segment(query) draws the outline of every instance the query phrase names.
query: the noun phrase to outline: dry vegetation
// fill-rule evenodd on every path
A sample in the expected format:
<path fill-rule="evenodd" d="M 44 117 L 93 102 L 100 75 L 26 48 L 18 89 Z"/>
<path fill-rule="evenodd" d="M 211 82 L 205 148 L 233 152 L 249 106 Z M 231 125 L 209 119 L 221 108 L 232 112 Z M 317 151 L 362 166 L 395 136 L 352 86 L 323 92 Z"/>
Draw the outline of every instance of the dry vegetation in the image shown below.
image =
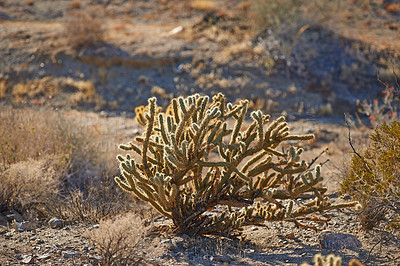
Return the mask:
<path fill-rule="evenodd" d="M 14 210 L 32 218 L 46 219 L 56 216 L 70 222 L 77 221 L 88 221 L 95 222 L 108 215 L 115 214 L 120 210 L 126 208 L 126 197 L 115 193 L 115 186 L 110 180 L 109 176 L 112 172 L 98 155 L 97 145 L 90 133 L 80 126 L 65 118 L 62 112 L 56 112 L 44 108 L 38 109 L 14 109 L 3 106 L 0 113 L 0 143 L 1 147 L 0 184 L 1 212 Z"/>
<path fill-rule="evenodd" d="M 111 219 L 100 221 L 99 226 L 86 232 L 86 236 L 89 240 L 96 248 L 101 257 L 100 264 L 103 265 L 137 265 L 145 263 L 143 255 L 144 253 L 139 245 L 143 242 L 143 238 L 148 232 L 150 227 L 144 224 L 145 220 L 136 213 L 125 213 L 127 214 L 117 216 Z"/>
<path fill-rule="evenodd" d="M 68 43 L 71 47 L 76 49 L 85 48 L 91 47 L 103 41 L 103 34 L 102 23 L 94 14 L 87 11 L 79 10 L 75 10 L 68 13 L 65 24 L 64 35 L 67 39 Z M 74 9 L 78 9 L 78 4 L 71 3 L 71 5 Z"/>

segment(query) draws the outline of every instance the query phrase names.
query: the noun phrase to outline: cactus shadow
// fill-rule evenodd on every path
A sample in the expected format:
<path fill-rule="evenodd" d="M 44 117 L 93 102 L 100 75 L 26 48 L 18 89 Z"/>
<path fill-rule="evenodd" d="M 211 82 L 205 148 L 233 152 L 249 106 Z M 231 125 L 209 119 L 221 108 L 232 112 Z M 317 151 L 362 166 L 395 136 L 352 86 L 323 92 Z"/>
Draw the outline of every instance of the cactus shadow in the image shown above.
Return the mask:
<path fill-rule="evenodd" d="M 297 247 L 277 247 L 264 249 L 247 240 L 243 241 L 235 237 L 227 236 L 204 236 L 190 237 L 186 235 L 180 235 L 174 238 L 176 240 L 170 247 L 167 254 L 179 263 L 187 263 L 190 265 L 299 265 L 304 262 L 313 263 L 313 258 L 316 254 L 320 253 L 325 256 L 332 253 L 342 257 L 343 265 L 347 265 L 351 259 L 356 258 L 362 261 L 368 259 L 367 264 L 376 265 L 382 265 L 386 260 L 377 256 L 369 255 L 369 250 L 364 249 L 354 250 L 349 250 L 345 249 L 337 250 L 321 249 L 318 244 L 310 245 L 296 241 Z"/>

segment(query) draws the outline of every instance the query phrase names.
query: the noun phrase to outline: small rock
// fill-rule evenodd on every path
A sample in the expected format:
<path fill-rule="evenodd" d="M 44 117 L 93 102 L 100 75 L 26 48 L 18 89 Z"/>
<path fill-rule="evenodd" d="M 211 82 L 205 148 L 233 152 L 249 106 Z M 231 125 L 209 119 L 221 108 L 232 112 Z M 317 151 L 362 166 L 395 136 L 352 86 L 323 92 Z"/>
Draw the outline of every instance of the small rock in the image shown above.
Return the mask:
<path fill-rule="evenodd" d="M 40 255 L 36 258 L 39 260 L 46 260 L 50 258 L 51 258 L 51 254 L 46 253 L 44 254 Z"/>
<path fill-rule="evenodd" d="M 224 255 L 215 255 L 210 257 L 210 260 L 213 261 L 221 263 L 230 263 L 235 260 L 234 259 L 228 256 Z"/>
<path fill-rule="evenodd" d="M 62 254 L 65 259 L 79 257 L 79 254 L 76 253 L 71 251 L 63 251 Z"/>
<path fill-rule="evenodd" d="M 26 231 L 33 230 L 34 228 L 34 226 L 32 222 L 30 221 L 24 221 L 20 223 L 17 223 L 18 226 L 20 231 Z"/>
<path fill-rule="evenodd" d="M 7 220 L 10 224 L 14 219 L 17 222 L 22 222 L 24 220 L 22 216 L 22 214 L 21 216 L 18 212 L 17 213 L 14 209 L 11 214 L 6 215 L 7 219 Z"/>
<path fill-rule="evenodd" d="M 36 244 L 44 244 L 45 242 L 45 241 L 39 238 L 37 239 L 36 240 Z"/>
<path fill-rule="evenodd" d="M 33 264 L 34 262 L 34 257 L 31 255 L 24 255 L 21 261 L 22 264 Z"/>
<path fill-rule="evenodd" d="M 61 229 L 63 227 L 63 223 L 62 220 L 55 217 L 51 218 L 53 219 L 50 219 L 48 223 L 51 228 L 56 229 Z"/>
<path fill-rule="evenodd" d="M 361 248 L 362 244 L 361 243 L 357 238 L 356 236 L 350 234 L 334 233 L 329 234 L 321 233 L 319 237 L 318 238 L 321 248 L 326 249 L 334 249 L 338 250 L 342 248 L 355 249 Z"/>
<path fill-rule="evenodd" d="M 170 35 L 174 35 L 183 31 L 183 27 L 182 26 L 178 26 L 176 27 L 167 33 Z"/>
<path fill-rule="evenodd" d="M 162 244 L 166 243 L 171 242 L 171 239 L 165 239 L 159 242 Z"/>

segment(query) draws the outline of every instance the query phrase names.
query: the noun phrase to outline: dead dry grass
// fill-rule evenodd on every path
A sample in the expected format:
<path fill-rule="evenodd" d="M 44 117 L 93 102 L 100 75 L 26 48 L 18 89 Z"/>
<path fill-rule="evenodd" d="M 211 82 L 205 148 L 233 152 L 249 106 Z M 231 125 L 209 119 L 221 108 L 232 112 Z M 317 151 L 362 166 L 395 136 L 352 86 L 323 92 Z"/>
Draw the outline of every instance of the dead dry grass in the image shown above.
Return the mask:
<path fill-rule="evenodd" d="M 104 32 L 102 28 L 102 22 L 93 14 L 86 10 L 75 10 L 66 14 L 66 21 L 65 25 L 64 34 L 70 46 L 75 49 L 92 47 L 98 43 L 103 41 L 104 36 Z"/>
<path fill-rule="evenodd" d="M 43 219 L 53 216 L 61 218 L 68 222 L 79 221 L 97 222 L 102 218 L 109 215 L 114 215 L 124 210 L 128 209 L 130 200 L 124 193 L 118 193 L 113 180 L 114 171 L 106 161 L 112 159 L 100 150 L 98 140 L 90 130 L 68 118 L 63 112 L 56 112 L 46 108 L 34 109 L 14 109 L 10 107 L 0 107 L 0 149 L 1 153 L 0 168 L 0 212 L 15 210 L 22 214 Z"/>
<path fill-rule="evenodd" d="M 97 252 L 101 255 L 100 264 L 103 265 L 137 265 L 144 262 L 143 251 L 139 249 L 139 245 L 151 227 L 145 225 L 145 221 L 136 213 L 126 213 L 128 214 L 118 216 L 112 219 L 102 220 L 97 228 L 87 231 L 86 236 L 91 243 L 95 245 Z"/>

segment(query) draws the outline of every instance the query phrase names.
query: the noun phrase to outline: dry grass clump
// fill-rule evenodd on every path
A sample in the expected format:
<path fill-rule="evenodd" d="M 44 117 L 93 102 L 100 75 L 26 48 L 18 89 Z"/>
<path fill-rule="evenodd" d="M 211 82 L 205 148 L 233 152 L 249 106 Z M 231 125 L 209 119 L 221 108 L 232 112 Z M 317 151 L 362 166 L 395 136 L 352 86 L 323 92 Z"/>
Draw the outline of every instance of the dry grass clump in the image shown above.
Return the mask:
<path fill-rule="evenodd" d="M 114 174 L 103 161 L 100 149 L 97 141 L 89 131 L 68 118 L 61 112 L 57 112 L 47 109 L 13 109 L 9 107 L 0 107 L 0 212 L 15 210 L 25 215 L 29 213 L 40 219 L 56 216 L 70 222 L 77 221 L 86 221 L 95 222 L 108 215 L 112 215 L 127 208 L 129 201 L 126 196 L 121 193 L 115 193 L 116 186 L 110 177 Z M 106 155 L 103 160 L 108 160 Z"/>
<path fill-rule="evenodd" d="M 19 109 L 14 109 L 7 107 L 0 107 L 0 142 L 1 158 L 0 171 L 4 171 L 9 168 L 11 164 L 21 162 L 30 159 L 38 160 L 52 156 L 69 160 L 72 152 L 72 148 L 71 143 L 75 137 L 70 130 L 66 130 L 67 125 L 59 114 L 42 109 L 35 110 Z"/>
<path fill-rule="evenodd" d="M 69 8 L 73 9 L 77 9 L 81 8 L 81 1 L 77 0 L 70 2 L 68 6 L 69 6 Z"/>
<path fill-rule="evenodd" d="M 48 76 L 41 79 L 36 79 L 29 81 L 25 83 L 19 83 L 15 84 L 12 88 L 12 95 L 17 98 L 27 96 L 31 98 L 33 98 L 41 95 L 50 96 L 57 94 L 59 90 L 59 85 L 57 81 Z"/>
<path fill-rule="evenodd" d="M 13 164 L 5 171 L 0 173 L 0 178 L 1 182 L 0 187 L 0 198 L 1 202 L 0 207 L 0 211 L 8 209 L 19 210 L 17 211 L 29 210 L 41 213 L 43 212 L 43 208 L 48 200 L 54 198 L 57 193 L 61 181 L 61 177 L 67 166 L 66 162 L 60 158 L 57 159 L 55 156 L 47 156 L 49 157 L 36 160 L 31 159 Z"/>
<path fill-rule="evenodd" d="M 211 0 L 192 0 L 190 4 L 191 4 L 191 7 L 197 10 L 212 10 L 216 8 L 216 6 L 215 1 Z"/>
<path fill-rule="evenodd" d="M 255 30 L 264 30 L 269 29 L 286 37 L 294 39 L 299 30 L 304 26 L 308 24 L 319 24 L 332 16 L 338 8 L 338 1 L 316 1 L 294 0 L 251 0 L 251 6 L 249 9 L 249 16 L 254 22 Z"/>
<path fill-rule="evenodd" d="M 126 213 L 128 214 L 117 216 L 116 218 L 107 220 L 102 220 L 97 228 L 87 232 L 86 235 L 90 242 L 95 245 L 97 251 L 101 256 L 100 265 L 137 265 L 144 261 L 143 254 L 139 250 L 139 245 L 144 236 L 146 235 L 150 227 L 145 225 L 143 219 L 135 213 Z"/>
<path fill-rule="evenodd" d="M 104 34 L 101 21 L 92 14 L 86 11 L 79 10 L 75 10 L 70 12 L 66 14 L 67 18 L 66 19 L 64 34 L 67 39 L 69 45 L 73 48 L 86 48 L 94 46 L 97 43 L 103 41 Z"/>

